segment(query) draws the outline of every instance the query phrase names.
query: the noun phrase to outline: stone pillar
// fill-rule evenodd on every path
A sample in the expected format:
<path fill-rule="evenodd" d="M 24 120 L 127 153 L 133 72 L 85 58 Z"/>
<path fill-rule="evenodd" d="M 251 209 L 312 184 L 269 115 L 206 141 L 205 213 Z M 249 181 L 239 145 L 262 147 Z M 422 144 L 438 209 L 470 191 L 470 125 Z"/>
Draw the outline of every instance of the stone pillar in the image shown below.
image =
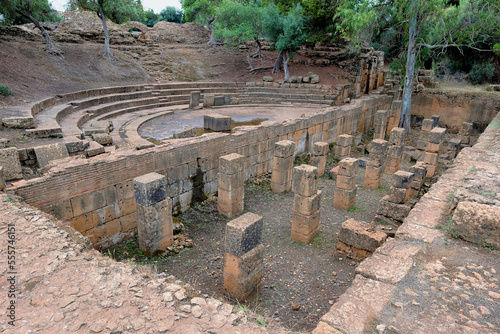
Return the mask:
<path fill-rule="evenodd" d="M 385 167 L 384 165 L 387 151 L 388 143 L 387 141 L 380 139 L 374 139 L 370 144 L 369 152 L 369 157 L 366 168 L 364 181 L 363 185 L 368 188 L 372 189 L 376 189 L 381 185 L 382 177 Z"/>
<path fill-rule="evenodd" d="M 390 114 L 388 118 L 388 122 L 386 134 L 389 135 L 393 128 L 398 126 L 402 107 L 402 101 L 400 100 L 393 100 L 391 106 Z"/>
<path fill-rule="evenodd" d="M 295 150 L 295 142 L 287 140 L 276 142 L 275 147 L 272 172 L 271 181 L 271 188 L 272 192 L 276 193 L 280 193 L 290 191 L 291 187 L 292 172 L 293 166 L 293 158 Z"/>
<path fill-rule="evenodd" d="M 390 136 L 388 149 L 386 163 L 385 173 L 392 174 L 398 171 L 401 159 L 404 149 L 404 138 L 405 132 L 404 128 L 397 127 L 392 129 Z"/>
<path fill-rule="evenodd" d="M 5 181 L 3 168 L 4 167 L 0 166 L 0 191 L 4 190 L 6 187 L 6 183 Z"/>
<path fill-rule="evenodd" d="M 326 162 L 328 151 L 329 153 L 329 147 L 328 143 L 324 142 L 318 142 L 313 145 L 312 154 L 312 156 L 309 162 L 309 164 L 313 166 L 318 168 L 318 177 L 323 176 L 325 171 Z"/>
<path fill-rule="evenodd" d="M 439 152 L 441 147 L 441 144 L 445 137 L 446 129 L 444 128 L 440 128 L 436 127 L 429 132 L 429 142 L 428 142 L 424 158 L 424 162 L 428 165 L 427 170 L 427 177 L 431 177 L 434 175 L 438 165 Z"/>
<path fill-rule="evenodd" d="M 189 107 L 190 109 L 194 109 L 199 107 L 201 91 L 194 91 L 192 93 L 191 91 L 190 98 Z"/>
<path fill-rule="evenodd" d="M 133 179 L 135 197 L 137 204 L 137 218 L 139 246 L 142 252 L 149 256 L 154 256 L 163 251 L 173 244 L 173 228 L 171 212 L 171 199 L 166 195 L 167 180 L 165 176 L 157 173 L 149 173 Z"/>
<path fill-rule="evenodd" d="M 440 119 L 440 115 L 433 115 L 432 114 L 431 119 L 433 123 L 432 124 L 432 128 L 438 127 Z"/>
<path fill-rule="evenodd" d="M 258 285 L 262 276 L 264 247 L 261 243 L 263 224 L 262 217 L 252 213 L 247 213 L 227 223 L 226 227 L 224 244 L 225 248 L 224 287 L 225 292 L 236 299 L 242 299 L 249 295 Z"/>
<path fill-rule="evenodd" d="M 213 114 L 209 115 L 204 115 L 204 129 L 208 129 L 217 132 L 231 131 L 231 118 L 232 117 L 223 115 L 217 114 Z"/>
<path fill-rule="evenodd" d="M 319 233 L 320 215 L 319 211 L 321 196 L 321 192 L 317 190 L 317 186 L 318 168 L 308 165 L 301 165 L 293 169 L 293 177 L 292 190 L 295 194 L 294 198 L 293 207 L 291 238 L 296 241 L 306 244 Z"/>
<path fill-rule="evenodd" d="M 421 131 L 419 139 L 417 143 L 417 149 L 421 151 L 425 151 L 428 143 L 429 134 L 430 132 L 433 128 L 433 120 L 431 119 L 424 119 L 422 123 Z"/>
<path fill-rule="evenodd" d="M 421 161 L 410 167 L 409 172 L 413 173 L 414 177 L 410 187 L 410 197 L 416 198 L 419 194 L 421 187 L 422 186 L 426 176 L 427 172 L 427 165 L 423 162 Z"/>
<path fill-rule="evenodd" d="M 337 177 L 336 188 L 335 187 L 333 206 L 336 208 L 347 210 L 355 205 L 356 195 L 356 174 L 359 164 L 358 159 L 352 158 L 347 158 L 340 161 L 339 166 Z"/>
<path fill-rule="evenodd" d="M 459 132 L 459 138 L 461 139 L 461 143 L 466 145 L 470 144 L 470 137 L 472 133 L 473 127 L 473 123 L 465 122 L 463 122 Z"/>
<path fill-rule="evenodd" d="M 406 202 L 410 196 L 410 187 L 412 183 L 414 178 L 414 174 L 410 172 L 402 171 L 398 171 L 393 174 L 393 183 L 389 191 L 388 201 L 398 204 L 402 204 Z"/>
<path fill-rule="evenodd" d="M 229 218 L 235 217 L 241 214 L 244 208 L 244 156 L 235 153 L 220 157 L 219 162 L 218 191 L 218 212 Z"/>
<path fill-rule="evenodd" d="M 448 154 L 450 159 L 454 159 L 457 155 L 459 151 L 461 143 L 461 139 L 451 139 L 448 143 Z"/>
<path fill-rule="evenodd" d="M 215 105 L 215 95 L 213 94 L 204 94 L 204 96 L 203 101 L 204 99 L 203 107 L 211 107 Z"/>
<path fill-rule="evenodd" d="M 22 171 L 21 163 L 20 162 L 18 150 L 13 147 L 9 148 L 0 149 L 0 166 L 3 166 L 4 171 L 4 175 L 5 181 L 8 181 L 18 179 L 22 179 L 23 176 Z"/>
<path fill-rule="evenodd" d="M 374 131 L 374 135 L 373 139 L 385 139 L 386 130 L 387 126 L 388 111 L 386 110 L 378 110 L 376 113 L 375 119 L 375 123 L 374 127 L 375 127 Z"/>
<path fill-rule="evenodd" d="M 345 134 L 343 135 L 338 136 L 337 141 L 337 145 L 335 145 L 334 150 L 334 155 L 337 160 L 341 160 L 345 158 L 350 156 L 351 150 L 351 146 L 353 141 L 353 137 L 350 135 Z"/>

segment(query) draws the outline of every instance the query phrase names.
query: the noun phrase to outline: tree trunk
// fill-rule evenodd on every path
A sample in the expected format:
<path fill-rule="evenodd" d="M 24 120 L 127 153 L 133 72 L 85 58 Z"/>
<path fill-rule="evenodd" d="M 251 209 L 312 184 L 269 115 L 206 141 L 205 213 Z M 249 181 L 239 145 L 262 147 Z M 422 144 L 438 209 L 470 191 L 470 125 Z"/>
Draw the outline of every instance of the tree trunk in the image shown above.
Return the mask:
<path fill-rule="evenodd" d="M 263 56 L 261 52 L 261 44 L 260 42 L 256 37 L 255 41 L 257 45 L 257 51 L 256 51 L 250 55 L 251 57 L 256 58 L 263 58 Z"/>
<path fill-rule="evenodd" d="M 102 21 L 105 39 L 105 49 L 102 55 L 106 58 L 114 59 L 113 55 L 111 54 L 110 47 L 109 33 L 107 28 L 106 19 L 104 13 L 103 8 L 101 4 L 99 4 L 100 15 L 99 15 Z"/>
<path fill-rule="evenodd" d="M 273 67 L 272 73 L 279 73 L 281 71 L 281 67 L 283 60 L 283 51 L 280 51 L 279 55 L 274 64 Z"/>
<path fill-rule="evenodd" d="M 287 52 L 283 55 L 284 61 L 283 63 L 284 67 L 284 82 L 288 82 L 290 78 L 290 74 L 289 72 L 288 65 L 290 58 L 289 53 Z"/>
<path fill-rule="evenodd" d="M 416 42 L 417 38 L 416 23 L 417 13 L 413 12 L 410 24 L 406 68 L 406 72 L 404 82 L 402 101 L 402 106 L 399 124 L 399 127 L 405 128 L 405 133 L 409 134 L 410 130 L 411 104 L 416 57 Z M 416 7 L 416 0 L 413 0 L 411 6 L 412 10 L 414 11 Z"/>
<path fill-rule="evenodd" d="M 54 46 L 50 36 L 46 29 L 42 26 L 38 20 L 34 18 L 31 14 L 23 11 L 21 14 L 30 20 L 40 31 L 45 40 L 46 44 L 44 48 L 44 50 L 50 54 L 63 57 L 64 52 L 58 49 Z"/>
<path fill-rule="evenodd" d="M 207 24 L 208 28 L 209 28 L 211 33 L 210 34 L 210 38 L 207 44 L 208 45 L 216 47 L 217 43 L 214 36 L 214 27 L 211 25 L 215 18 L 209 18 Z"/>

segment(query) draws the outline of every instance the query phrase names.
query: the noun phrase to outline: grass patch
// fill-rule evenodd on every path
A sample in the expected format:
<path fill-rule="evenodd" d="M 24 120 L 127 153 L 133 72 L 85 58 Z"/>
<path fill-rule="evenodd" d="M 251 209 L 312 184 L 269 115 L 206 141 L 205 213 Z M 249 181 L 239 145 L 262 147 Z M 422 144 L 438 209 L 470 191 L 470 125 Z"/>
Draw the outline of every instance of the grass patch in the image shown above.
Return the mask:
<path fill-rule="evenodd" d="M 387 186 L 382 185 L 378 187 L 377 190 L 384 191 L 388 191 L 389 189 L 389 187 Z"/>
<path fill-rule="evenodd" d="M 364 209 L 355 205 L 351 207 L 351 209 L 350 207 L 348 211 L 351 212 L 359 212 L 364 211 Z"/>
<path fill-rule="evenodd" d="M 14 95 L 10 88 L 9 87 L 4 85 L 0 85 L 0 95 L 7 96 L 9 96 Z"/>

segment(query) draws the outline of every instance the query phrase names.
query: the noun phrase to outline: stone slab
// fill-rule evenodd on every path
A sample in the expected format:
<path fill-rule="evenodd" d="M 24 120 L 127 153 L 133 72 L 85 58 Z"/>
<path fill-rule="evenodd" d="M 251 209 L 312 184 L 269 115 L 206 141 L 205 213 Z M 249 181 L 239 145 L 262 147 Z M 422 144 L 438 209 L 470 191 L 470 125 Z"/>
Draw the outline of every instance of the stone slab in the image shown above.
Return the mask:
<path fill-rule="evenodd" d="M 302 196 L 298 194 L 294 194 L 293 207 L 293 211 L 305 215 L 309 215 L 316 211 L 318 211 L 320 207 L 321 197 L 321 191 L 318 191 L 316 195 L 310 196 Z"/>
<path fill-rule="evenodd" d="M 172 210 L 170 198 L 166 198 L 151 205 L 147 206 L 137 203 L 137 222 L 139 246 L 141 250 L 145 255 L 154 257 L 159 253 L 163 252 L 173 244 L 173 225 L 171 213 Z"/>
<path fill-rule="evenodd" d="M 387 237 L 385 233 L 378 231 L 370 231 L 370 224 L 362 221 L 358 221 L 351 218 L 342 223 L 341 228 L 339 232 L 338 239 L 347 245 L 372 252 L 373 252 L 379 247 L 383 244 Z"/>
<path fill-rule="evenodd" d="M 313 196 L 317 194 L 317 188 L 318 168 L 308 165 L 302 165 L 294 168 L 292 178 L 292 191 L 297 194 L 304 196 Z"/>
<path fill-rule="evenodd" d="M 178 139 L 187 138 L 196 137 L 196 127 L 190 126 L 188 126 L 183 130 L 176 132 L 173 135 L 173 139 Z"/>
<path fill-rule="evenodd" d="M 410 172 L 402 171 L 397 171 L 397 172 L 393 174 L 392 181 L 392 186 L 399 188 L 405 189 L 409 188 L 414 178 L 414 174 Z"/>
<path fill-rule="evenodd" d="M 429 139 L 428 137 L 429 142 L 438 144 L 442 142 L 445 138 L 446 129 L 445 128 L 441 128 L 437 127 L 431 130 L 429 134 Z"/>
<path fill-rule="evenodd" d="M 313 155 L 318 156 L 322 156 L 327 155 L 329 151 L 329 147 L 328 143 L 324 142 L 317 142 L 313 144 L 312 153 Z"/>
<path fill-rule="evenodd" d="M 225 261 L 224 272 L 225 272 L 239 279 L 242 279 L 250 275 L 256 270 L 261 270 L 263 265 L 264 249 L 264 245 L 260 244 L 248 252 L 243 254 L 240 256 L 236 256 L 230 253 L 226 253 L 225 257 Z"/>
<path fill-rule="evenodd" d="M 295 143 L 292 141 L 288 140 L 284 140 L 275 143 L 275 148 L 274 155 L 275 157 L 286 158 L 294 155 L 295 149 Z"/>
<path fill-rule="evenodd" d="M 69 157 L 69 154 L 65 144 L 63 143 L 57 143 L 53 144 L 35 147 L 34 149 L 37 161 L 38 167 L 42 168 L 48 165 L 51 161 L 64 158 Z"/>
<path fill-rule="evenodd" d="M 87 157 L 92 157 L 101 154 L 105 153 L 105 148 L 100 144 L 94 141 L 91 141 L 85 151 L 85 153 Z"/>
<path fill-rule="evenodd" d="M 219 173 L 222 174 L 234 174 L 239 173 L 244 170 L 244 164 L 245 158 L 241 155 L 236 153 L 232 153 L 224 156 L 219 157 Z"/>
<path fill-rule="evenodd" d="M 358 159 L 354 158 L 344 158 L 346 159 L 342 159 L 339 163 L 338 175 L 346 176 L 350 177 L 356 175 L 357 169 L 359 165 Z"/>
<path fill-rule="evenodd" d="M 109 134 L 101 133 L 96 133 L 91 136 L 93 140 L 101 145 L 105 146 L 106 145 L 110 145 L 113 143 L 113 139 L 112 138 Z"/>
<path fill-rule="evenodd" d="M 403 128 L 396 127 L 392 129 L 391 132 L 389 140 L 389 145 L 393 145 L 400 146 L 404 144 L 405 129 Z"/>
<path fill-rule="evenodd" d="M 23 175 L 22 172 L 21 163 L 20 163 L 18 150 L 15 148 L 5 148 L 0 150 L 0 164 L 4 169 L 4 175 L 5 181 L 8 181 L 18 179 L 22 179 Z"/>
<path fill-rule="evenodd" d="M 412 207 L 407 204 L 398 204 L 388 201 L 388 196 L 384 196 L 379 202 L 379 206 L 377 210 L 377 214 L 392 218 L 398 221 L 403 222 L 408 215 Z"/>
<path fill-rule="evenodd" d="M 67 150 L 69 154 L 81 152 L 85 151 L 89 145 L 89 142 L 86 140 L 82 140 L 75 137 L 65 137 L 63 141 L 66 146 Z"/>
<path fill-rule="evenodd" d="M 0 166 L 0 191 L 2 191 L 6 188 L 6 184 L 4 174 L 4 167 L 2 166 Z"/>

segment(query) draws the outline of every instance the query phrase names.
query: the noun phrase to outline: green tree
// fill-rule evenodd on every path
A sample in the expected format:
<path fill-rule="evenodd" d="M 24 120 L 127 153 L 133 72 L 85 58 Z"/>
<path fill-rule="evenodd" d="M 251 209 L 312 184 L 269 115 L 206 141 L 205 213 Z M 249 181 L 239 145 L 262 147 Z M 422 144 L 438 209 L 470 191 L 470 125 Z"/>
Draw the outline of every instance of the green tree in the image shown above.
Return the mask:
<path fill-rule="evenodd" d="M 160 20 L 161 20 L 169 22 L 182 23 L 183 14 L 182 10 L 172 6 L 168 6 L 162 10 L 159 15 Z"/>
<path fill-rule="evenodd" d="M 45 21 L 54 21 L 57 17 L 57 13 L 46 0 L 0 0 L 0 13 L 2 13 L 6 22 L 13 24 L 20 24 L 25 23 L 28 21 L 33 23 L 40 31 L 45 40 L 46 45 L 43 49 L 51 54 L 58 56 L 63 56 L 64 52 L 55 47 L 49 34 L 40 22 L 40 20 Z"/>
<path fill-rule="evenodd" d="M 288 65 L 291 56 L 302 46 L 306 39 L 305 27 L 306 25 L 306 19 L 303 14 L 303 7 L 299 4 L 295 5 L 285 16 L 274 4 L 270 4 L 266 8 L 264 16 L 264 32 L 275 49 L 279 51 L 278 57 L 273 67 L 273 73 L 280 72 L 282 63 L 284 70 L 284 80 L 288 82 L 290 75 Z"/>
<path fill-rule="evenodd" d="M 215 30 L 213 24 L 216 18 L 215 15 L 218 5 L 220 4 L 220 0 L 181 0 L 182 8 L 184 12 L 184 21 L 187 22 L 197 21 L 203 24 L 207 25 L 211 32 L 210 38 L 207 44 L 210 45 L 217 45 L 217 42 L 215 40 Z"/>
<path fill-rule="evenodd" d="M 469 48 L 484 51 L 488 51 L 477 46 L 484 45 L 484 36 L 490 34 L 497 35 L 500 28 L 500 20 L 498 0 L 466 0 L 460 1 L 460 6 L 450 6 L 450 0 L 413 0 L 409 1 L 397 0 L 340 0 L 336 17 L 339 21 L 339 29 L 357 45 L 369 44 L 375 34 L 388 27 L 395 28 L 404 33 L 403 39 L 405 52 L 401 56 L 405 61 L 402 104 L 402 108 L 399 126 L 405 128 L 408 133 L 410 129 L 411 96 L 413 88 L 413 83 L 418 54 L 424 50 L 430 51 L 445 52 L 447 48 Z M 488 49 L 492 50 L 493 44 Z"/>

